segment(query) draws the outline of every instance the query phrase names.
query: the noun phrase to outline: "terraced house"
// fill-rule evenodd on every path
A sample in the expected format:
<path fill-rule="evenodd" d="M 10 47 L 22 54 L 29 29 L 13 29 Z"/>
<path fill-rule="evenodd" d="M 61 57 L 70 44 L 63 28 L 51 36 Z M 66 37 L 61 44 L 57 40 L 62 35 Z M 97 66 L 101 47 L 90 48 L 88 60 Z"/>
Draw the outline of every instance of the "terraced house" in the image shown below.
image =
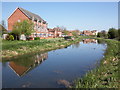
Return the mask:
<path fill-rule="evenodd" d="M 49 37 L 54 38 L 58 37 L 62 37 L 62 32 L 60 28 L 58 26 L 57 28 L 53 28 L 53 29 L 48 28 L 49 36 Z"/>
<path fill-rule="evenodd" d="M 17 9 L 9 16 L 8 21 L 8 29 L 9 33 L 11 30 L 12 32 L 13 26 L 16 22 L 20 22 L 24 20 L 31 20 L 34 24 L 34 28 L 35 32 L 33 34 L 32 32 L 32 37 L 36 37 L 47 38 L 48 36 L 48 32 L 47 27 L 48 23 L 40 17 L 40 16 L 30 12 L 22 8 L 18 7 L 19 8 L 15 8 Z"/>

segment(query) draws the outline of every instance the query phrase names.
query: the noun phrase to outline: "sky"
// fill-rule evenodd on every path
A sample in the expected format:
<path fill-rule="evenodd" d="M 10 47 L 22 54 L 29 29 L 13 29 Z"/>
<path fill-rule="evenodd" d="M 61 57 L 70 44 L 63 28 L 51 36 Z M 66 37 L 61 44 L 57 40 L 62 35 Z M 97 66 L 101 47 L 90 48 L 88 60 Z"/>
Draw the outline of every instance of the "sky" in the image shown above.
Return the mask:
<path fill-rule="evenodd" d="M 116 2 L 2 2 L 2 19 L 6 21 L 6 26 L 7 24 L 7 19 L 13 12 L 17 7 L 21 7 L 29 11 L 38 15 L 43 18 L 43 19 L 47 21 L 48 25 L 48 28 L 53 28 L 57 26 L 63 26 L 67 28 L 67 30 L 73 30 L 77 29 L 81 31 L 86 30 L 97 30 L 99 31 L 104 30 L 108 30 L 108 29 L 113 27 L 114 28 L 118 28 L 118 3 Z"/>

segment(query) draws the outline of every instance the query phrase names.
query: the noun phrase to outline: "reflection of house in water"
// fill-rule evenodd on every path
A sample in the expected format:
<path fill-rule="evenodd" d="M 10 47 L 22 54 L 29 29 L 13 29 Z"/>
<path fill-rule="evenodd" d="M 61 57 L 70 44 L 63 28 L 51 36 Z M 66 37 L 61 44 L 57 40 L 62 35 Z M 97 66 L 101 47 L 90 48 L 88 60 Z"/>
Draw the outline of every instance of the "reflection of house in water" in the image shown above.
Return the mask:
<path fill-rule="evenodd" d="M 97 40 L 93 39 L 83 39 L 83 43 L 85 44 L 90 43 L 97 43 Z"/>
<path fill-rule="evenodd" d="M 48 58 L 48 53 L 46 53 L 42 54 L 38 55 L 38 54 L 34 56 L 33 57 L 30 61 L 30 59 L 31 57 L 26 59 L 26 58 L 21 61 L 16 62 L 18 61 L 16 60 L 15 62 L 15 60 L 10 62 L 9 65 L 12 70 L 19 76 L 23 76 L 24 75 L 29 71 L 36 67 L 40 64 L 45 60 Z M 23 61 L 23 62 L 22 63 L 22 61 Z"/>
<path fill-rule="evenodd" d="M 79 48 L 80 44 L 78 41 L 77 43 L 73 44 L 72 47 L 73 48 Z"/>

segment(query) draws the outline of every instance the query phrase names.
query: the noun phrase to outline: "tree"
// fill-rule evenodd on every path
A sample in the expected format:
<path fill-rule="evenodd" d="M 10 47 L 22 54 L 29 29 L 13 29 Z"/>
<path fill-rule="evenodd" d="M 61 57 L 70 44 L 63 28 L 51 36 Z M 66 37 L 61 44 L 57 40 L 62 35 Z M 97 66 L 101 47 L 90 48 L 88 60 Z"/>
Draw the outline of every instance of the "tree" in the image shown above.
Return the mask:
<path fill-rule="evenodd" d="M 120 42 L 120 27 L 118 30 L 118 38 Z"/>
<path fill-rule="evenodd" d="M 4 20 L 2 20 L 2 23 L 1 23 L 4 28 L 6 28 L 6 25 Z"/>
<path fill-rule="evenodd" d="M 117 30 L 114 28 L 110 28 L 108 32 L 108 38 L 113 39 L 118 37 L 118 30 Z"/>
<path fill-rule="evenodd" d="M 17 40 L 21 34 L 23 34 L 27 36 L 31 35 L 31 33 L 32 33 L 34 29 L 33 25 L 34 25 L 31 21 L 25 20 L 24 21 L 15 23 L 13 27 L 13 29 L 11 33 L 13 36 L 14 34 L 14 36 Z"/>
<path fill-rule="evenodd" d="M 0 33 L 1 31 L 0 35 L 7 34 L 7 30 L 0 24 Z"/>
<path fill-rule="evenodd" d="M 108 38 L 108 35 L 106 31 L 104 30 L 100 31 L 102 32 L 98 32 L 97 37 L 106 38 Z"/>
<path fill-rule="evenodd" d="M 65 30 L 61 31 L 66 35 L 70 34 L 69 33 L 69 31 Z"/>
<path fill-rule="evenodd" d="M 102 33 L 100 32 L 98 32 L 97 37 L 102 37 Z"/>
<path fill-rule="evenodd" d="M 3 19 L 0 25 L 0 33 L 1 31 L 0 35 L 7 34 L 7 32 L 5 22 Z"/>
<path fill-rule="evenodd" d="M 74 30 L 73 32 L 72 30 L 72 35 L 76 37 L 78 37 L 80 33 L 80 31 L 78 30 Z"/>
<path fill-rule="evenodd" d="M 108 38 L 107 32 L 104 30 L 102 30 L 101 32 L 102 34 L 103 39 L 104 38 Z"/>

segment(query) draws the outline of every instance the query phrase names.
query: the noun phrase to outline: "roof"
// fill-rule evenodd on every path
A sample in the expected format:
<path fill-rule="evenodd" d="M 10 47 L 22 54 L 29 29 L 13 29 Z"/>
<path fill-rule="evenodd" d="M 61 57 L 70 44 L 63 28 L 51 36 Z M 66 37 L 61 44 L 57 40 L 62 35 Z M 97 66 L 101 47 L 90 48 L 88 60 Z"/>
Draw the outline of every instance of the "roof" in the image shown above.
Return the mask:
<path fill-rule="evenodd" d="M 55 30 L 48 28 L 49 33 L 50 32 L 54 32 Z"/>
<path fill-rule="evenodd" d="M 34 20 L 37 20 L 45 22 L 40 16 L 33 13 L 29 11 L 19 7 L 17 8 L 19 9 L 30 19 L 32 19 L 34 16 Z"/>

